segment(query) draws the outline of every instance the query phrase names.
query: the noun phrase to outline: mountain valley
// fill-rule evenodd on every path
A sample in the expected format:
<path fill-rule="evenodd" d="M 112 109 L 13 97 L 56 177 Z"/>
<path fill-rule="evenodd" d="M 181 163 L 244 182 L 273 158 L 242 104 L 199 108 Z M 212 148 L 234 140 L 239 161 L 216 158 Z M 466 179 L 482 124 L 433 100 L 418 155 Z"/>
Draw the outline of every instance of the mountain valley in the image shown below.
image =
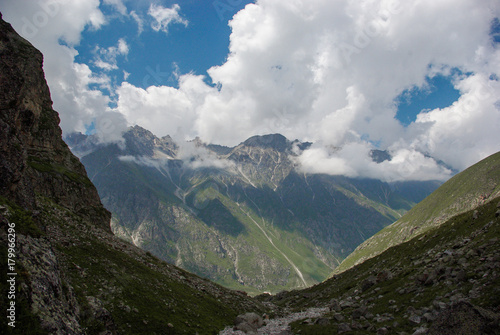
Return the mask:
<path fill-rule="evenodd" d="M 298 173 L 293 156 L 311 144 L 291 141 L 278 134 L 253 137 L 233 148 L 205 144 L 198 140 L 176 144 L 170 137 L 158 138 L 145 129 L 135 126 L 124 133 L 124 142 L 102 145 L 92 136 L 73 134 L 63 142 L 58 113 L 54 110 L 42 68 L 43 55 L 3 20 L 0 12 L 0 257 L 0 303 L 6 314 L 0 326 L 1 334 L 283 334 L 500 334 L 500 153 L 491 155 L 440 185 L 435 182 L 384 183 L 380 181 Z M 374 161 L 391 159 L 384 151 L 373 151 Z"/>
<path fill-rule="evenodd" d="M 205 144 L 198 140 L 177 144 L 169 136 L 159 138 L 143 128 L 136 126 L 124 133 L 124 143 L 100 145 L 96 136 L 73 134 L 66 139 L 74 152 L 79 155 L 106 208 L 113 213 L 112 227 L 115 234 L 169 262 L 228 287 L 256 294 L 266 291 L 276 293 L 284 289 L 307 287 L 326 279 L 337 265 L 358 245 L 384 227 L 393 222 L 437 187 L 439 182 L 408 182 L 386 183 L 378 180 L 349 178 L 340 176 L 302 174 L 294 161 L 299 152 L 312 144 L 292 141 L 278 134 L 253 137 L 233 148 Z M 374 159 L 391 159 L 387 152 L 374 152 Z"/>

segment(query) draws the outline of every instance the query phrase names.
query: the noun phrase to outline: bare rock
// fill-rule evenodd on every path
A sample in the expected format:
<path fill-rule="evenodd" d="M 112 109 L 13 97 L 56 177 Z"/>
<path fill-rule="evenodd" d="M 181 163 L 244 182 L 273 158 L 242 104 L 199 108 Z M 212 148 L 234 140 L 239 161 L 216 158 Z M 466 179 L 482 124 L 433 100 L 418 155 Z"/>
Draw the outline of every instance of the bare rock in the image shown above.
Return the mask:
<path fill-rule="evenodd" d="M 415 324 L 420 324 L 421 320 L 421 317 L 415 314 L 414 314 L 412 315 L 407 319 L 412 323 Z"/>
<path fill-rule="evenodd" d="M 322 326 L 326 325 L 330 325 L 330 320 L 326 318 L 317 318 L 319 319 L 315 320 L 314 324 L 316 325 L 320 325 Z"/>
<path fill-rule="evenodd" d="M 374 276 L 370 276 L 362 282 L 361 287 L 361 288 L 363 292 L 367 290 L 377 283 L 377 278 Z"/>
<path fill-rule="evenodd" d="M 338 333 L 340 334 L 345 332 L 349 332 L 353 330 L 351 328 L 348 324 L 344 323 L 342 323 L 338 325 Z"/>
<path fill-rule="evenodd" d="M 256 333 L 258 328 L 262 327 L 264 323 L 262 318 L 258 315 L 255 313 L 248 313 L 237 316 L 234 321 L 235 326 L 234 329 L 236 330 L 240 330 L 248 334 L 252 334 Z"/>
<path fill-rule="evenodd" d="M 499 325 L 499 315 L 490 311 L 463 301 L 453 304 L 448 308 L 440 313 L 430 328 L 428 334 L 433 335 L 450 335 L 461 334 L 465 335 L 482 334 L 498 334 Z"/>

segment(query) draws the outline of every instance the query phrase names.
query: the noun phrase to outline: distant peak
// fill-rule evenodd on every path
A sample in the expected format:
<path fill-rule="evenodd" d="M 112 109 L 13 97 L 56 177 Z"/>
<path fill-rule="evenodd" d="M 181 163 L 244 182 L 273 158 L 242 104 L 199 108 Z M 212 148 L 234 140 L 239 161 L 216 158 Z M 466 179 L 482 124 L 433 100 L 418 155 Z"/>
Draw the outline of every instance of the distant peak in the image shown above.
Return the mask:
<path fill-rule="evenodd" d="M 248 139 L 244 142 L 242 144 L 246 146 L 255 147 L 268 148 L 272 148 L 282 152 L 287 150 L 287 149 L 291 148 L 291 142 L 287 140 L 287 138 L 280 134 L 270 134 L 266 135 L 259 135 L 253 136 Z"/>

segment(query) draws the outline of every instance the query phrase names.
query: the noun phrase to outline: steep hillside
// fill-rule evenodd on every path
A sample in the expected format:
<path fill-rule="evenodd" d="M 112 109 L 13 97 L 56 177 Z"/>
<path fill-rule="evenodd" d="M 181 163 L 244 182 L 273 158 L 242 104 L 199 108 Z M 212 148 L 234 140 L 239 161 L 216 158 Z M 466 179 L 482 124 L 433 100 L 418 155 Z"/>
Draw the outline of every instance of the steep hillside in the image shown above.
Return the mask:
<path fill-rule="evenodd" d="M 258 298 L 269 301 L 293 311 L 304 311 L 300 319 L 291 324 L 293 333 L 321 335 L 334 333 L 360 334 L 500 334 L 500 225 L 500 196 L 475 209 L 453 217 L 406 242 L 393 247 L 370 259 L 339 274 L 316 286 L 300 291 L 284 292 L 274 296 L 263 295 Z"/>
<path fill-rule="evenodd" d="M 335 274 L 376 255 L 393 246 L 399 244 L 440 225 L 454 215 L 468 211 L 495 198 L 500 195 L 500 151 L 481 161 L 450 179 L 424 200 L 413 208 L 395 223 L 387 227 L 359 246 L 335 271 Z"/>
<path fill-rule="evenodd" d="M 105 205 L 113 214 L 113 231 L 118 235 L 162 258 L 185 269 L 229 287 L 255 293 L 310 286 L 327 278 L 334 267 L 358 245 L 385 226 L 393 222 L 437 187 L 437 182 L 421 182 L 388 184 L 375 180 L 351 179 L 340 176 L 304 175 L 295 170 L 294 158 L 299 151 L 308 147 L 310 143 L 293 142 L 278 134 L 253 137 L 233 148 L 205 144 L 198 140 L 188 143 L 174 143 L 170 137 L 158 138 L 148 131 L 137 126 L 124 133 L 124 144 L 99 145 L 94 137 L 74 136 L 67 139 L 75 152 L 81 153 L 82 160 Z M 407 191 L 411 183 L 412 192 Z"/>
<path fill-rule="evenodd" d="M 9 24 L 0 19 L 0 226 L 0 256 L 2 260 L 0 274 L 1 307 L 7 309 L 7 320 L 1 323 L 0 334 L 180 334 L 212 334 L 233 320 L 237 313 L 243 311 L 263 312 L 264 307 L 242 293 L 230 291 L 157 259 L 150 254 L 114 236 L 110 229 L 110 214 L 102 205 L 95 188 L 87 177 L 84 167 L 63 142 L 57 113 L 52 109 L 52 104 L 42 69 L 42 55 L 15 32 Z"/>

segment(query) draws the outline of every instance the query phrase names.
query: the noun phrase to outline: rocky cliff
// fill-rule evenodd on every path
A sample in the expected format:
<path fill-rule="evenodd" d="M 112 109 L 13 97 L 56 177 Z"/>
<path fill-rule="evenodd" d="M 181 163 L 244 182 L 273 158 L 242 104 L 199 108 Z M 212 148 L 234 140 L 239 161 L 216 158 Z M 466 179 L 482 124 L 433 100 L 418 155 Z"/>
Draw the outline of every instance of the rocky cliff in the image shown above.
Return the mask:
<path fill-rule="evenodd" d="M 53 110 L 49 90 L 42 69 L 43 55 L 15 32 L 10 26 L 2 20 L 0 40 L 0 84 L 2 89 L 0 93 L 0 142 L 1 146 L 0 157 L 0 190 L 2 195 L 15 201 L 29 210 L 36 210 L 39 206 L 36 199 L 41 196 L 57 200 L 59 205 L 102 224 L 107 228 L 110 215 L 102 206 L 95 188 L 87 177 L 83 166 L 70 151 L 62 138 L 58 114 Z"/>
<path fill-rule="evenodd" d="M 230 322 L 241 311 L 264 311 L 264 307 L 241 293 L 230 291 L 163 262 L 136 247 L 116 238 L 110 231 L 110 214 L 102 205 L 94 186 L 87 177 L 84 167 L 63 142 L 57 113 L 53 110 L 49 92 L 42 69 L 42 55 L 15 32 L 9 24 L 0 19 L 0 254 L 2 259 L 0 276 L 1 306 L 10 309 L 8 323 L 2 321 L 0 334 L 112 334 L 161 333 L 165 334 L 188 333 L 212 334 Z"/>

